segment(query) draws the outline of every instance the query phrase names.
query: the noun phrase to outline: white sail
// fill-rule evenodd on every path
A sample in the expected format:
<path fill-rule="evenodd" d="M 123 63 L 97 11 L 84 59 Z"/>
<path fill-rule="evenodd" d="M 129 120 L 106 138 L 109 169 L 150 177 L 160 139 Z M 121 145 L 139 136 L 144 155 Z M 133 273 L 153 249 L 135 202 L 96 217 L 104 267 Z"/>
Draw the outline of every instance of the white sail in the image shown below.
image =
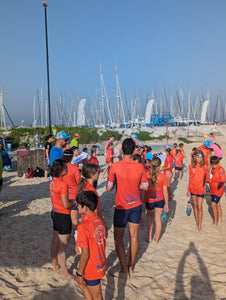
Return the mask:
<path fill-rule="evenodd" d="M 202 106 L 201 117 L 201 122 L 202 124 L 206 122 L 207 111 L 209 103 L 209 100 L 205 100 Z"/>
<path fill-rule="evenodd" d="M 156 99 L 153 99 L 149 100 L 146 107 L 145 116 L 145 121 L 144 119 L 145 124 L 149 124 L 150 122 L 151 116 L 153 112 L 153 107 L 155 100 Z"/>
<path fill-rule="evenodd" d="M 83 98 L 79 101 L 77 113 L 77 126 L 82 126 L 86 125 L 84 123 L 85 107 L 86 100 L 87 99 Z"/>

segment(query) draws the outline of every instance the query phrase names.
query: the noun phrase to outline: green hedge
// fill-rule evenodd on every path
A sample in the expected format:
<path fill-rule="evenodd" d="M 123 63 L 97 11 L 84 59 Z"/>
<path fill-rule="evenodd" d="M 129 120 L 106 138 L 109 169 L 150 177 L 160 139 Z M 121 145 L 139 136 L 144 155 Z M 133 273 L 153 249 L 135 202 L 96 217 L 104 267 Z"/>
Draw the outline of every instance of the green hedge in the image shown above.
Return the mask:
<path fill-rule="evenodd" d="M 73 138 L 75 133 L 79 133 L 80 137 L 79 140 L 79 144 L 90 144 L 100 142 L 107 141 L 109 137 L 109 135 L 114 134 L 115 138 L 115 140 L 119 140 L 122 136 L 122 134 L 120 134 L 116 131 L 114 131 L 106 130 L 103 134 L 99 136 L 96 128 L 88 128 L 72 127 L 68 127 L 59 126 L 55 127 L 52 127 L 52 129 L 56 128 L 57 132 L 61 131 L 65 131 L 72 138 Z M 46 139 L 46 138 L 49 134 L 49 127 L 37 127 L 35 128 L 21 128 L 11 129 L 9 135 L 4 137 L 9 140 L 9 139 L 12 140 L 12 145 L 13 149 L 17 149 L 19 147 L 24 147 L 25 141 L 26 133 L 29 132 L 32 139 L 38 130 L 42 138 L 42 144 L 45 145 Z M 5 130 L 0 131 L 3 133 L 4 131 Z"/>

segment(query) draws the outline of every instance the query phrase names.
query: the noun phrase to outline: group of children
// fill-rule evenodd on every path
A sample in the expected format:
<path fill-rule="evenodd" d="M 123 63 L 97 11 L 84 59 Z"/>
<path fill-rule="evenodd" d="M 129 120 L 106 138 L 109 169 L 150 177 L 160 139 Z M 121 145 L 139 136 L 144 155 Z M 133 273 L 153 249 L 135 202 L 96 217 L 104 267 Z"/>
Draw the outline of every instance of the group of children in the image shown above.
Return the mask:
<path fill-rule="evenodd" d="M 100 171 L 99 163 L 97 157 L 100 149 L 94 144 L 91 149 L 91 158 L 83 166 L 80 172 L 77 164 L 73 164 L 73 158 L 79 153 L 70 149 L 65 150 L 62 158 L 54 161 L 50 169 L 50 174 L 53 178 L 50 184 L 50 193 L 52 204 L 53 235 L 51 247 L 52 262 L 54 270 L 62 269 L 62 276 L 68 279 L 74 277 L 67 271 L 65 253 L 72 229 L 74 233 L 77 254 L 81 255 L 79 266 L 76 272 L 76 280 L 86 299 L 103 299 L 100 280 L 104 276 L 106 269 L 106 263 L 105 250 L 107 234 L 107 229 L 101 214 L 100 199 L 96 190 Z M 149 182 L 145 188 L 140 188 L 140 198 L 143 203 L 143 210 L 147 210 L 147 220 L 148 242 L 152 241 L 154 219 L 155 221 L 155 242 L 158 243 L 162 228 L 162 214 L 169 211 L 168 201 L 172 200 L 172 194 L 171 183 L 173 175 L 173 170 L 175 166 L 175 177 L 182 178 L 183 159 L 187 159 L 181 142 L 178 149 L 176 144 L 166 150 L 167 155 L 163 166 L 160 158 L 152 155 L 151 148 L 144 146 L 143 153 L 137 146 L 133 152 L 132 159 L 138 163 L 142 164 L 144 169 L 143 180 Z M 214 223 L 215 225 L 222 220 L 220 201 L 224 191 L 225 171 L 220 165 L 220 159 L 214 155 L 210 157 L 210 152 L 203 148 L 193 149 L 189 169 L 189 181 L 187 193 L 192 199 L 197 227 L 201 231 L 202 217 L 202 204 L 207 182 L 209 183 Z M 110 141 L 106 148 L 106 167 L 103 175 L 111 168 L 115 155 L 113 151 L 113 141 Z M 82 222 L 78 225 L 78 212 L 80 213 Z"/>

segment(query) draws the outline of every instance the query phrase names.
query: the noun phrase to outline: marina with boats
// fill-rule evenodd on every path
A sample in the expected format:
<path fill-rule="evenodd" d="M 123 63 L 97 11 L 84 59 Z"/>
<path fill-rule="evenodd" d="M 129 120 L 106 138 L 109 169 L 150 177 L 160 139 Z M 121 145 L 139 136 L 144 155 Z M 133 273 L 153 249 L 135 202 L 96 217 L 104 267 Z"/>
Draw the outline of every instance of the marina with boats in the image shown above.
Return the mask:
<path fill-rule="evenodd" d="M 219 90 L 217 94 L 210 96 L 210 91 L 205 94 L 202 90 L 197 95 L 192 97 L 190 89 L 186 94 L 182 89 L 176 89 L 172 92 L 166 92 L 165 85 L 159 90 L 153 87 L 150 97 L 148 94 L 144 97 L 137 95 L 134 90 L 132 97 L 127 97 L 125 92 L 121 93 L 117 65 L 115 65 L 115 83 L 113 95 L 110 96 L 106 88 L 101 64 L 100 66 L 100 88 L 96 90 L 96 97 L 73 97 L 70 106 L 66 97 L 60 96 L 51 100 L 51 105 L 52 123 L 58 126 L 77 127 L 89 127 L 114 129 L 119 128 L 137 128 L 163 126 L 181 126 L 224 123 L 226 118 L 225 113 L 226 102 L 223 101 Z M 39 93 L 38 89 L 33 99 L 33 122 L 32 127 L 43 126 L 48 126 L 48 109 L 47 102 L 44 98 L 42 87 Z M 0 128 L 14 127 L 14 123 L 7 110 L 4 101 L 3 92 L 1 89 L 0 98 Z"/>

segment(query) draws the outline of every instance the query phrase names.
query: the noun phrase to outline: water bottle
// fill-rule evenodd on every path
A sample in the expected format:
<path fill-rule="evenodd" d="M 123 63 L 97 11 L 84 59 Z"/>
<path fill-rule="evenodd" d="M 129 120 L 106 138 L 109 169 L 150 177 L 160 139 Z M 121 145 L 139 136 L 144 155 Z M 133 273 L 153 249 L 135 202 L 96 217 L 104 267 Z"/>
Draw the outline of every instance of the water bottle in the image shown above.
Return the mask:
<path fill-rule="evenodd" d="M 187 216 L 190 216 L 191 212 L 191 203 L 189 200 L 187 203 L 187 207 L 186 212 Z"/>
<path fill-rule="evenodd" d="M 164 223 L 167 219 L 167 215 L 164 210 L 162 216 L 162 220 Z"/>

